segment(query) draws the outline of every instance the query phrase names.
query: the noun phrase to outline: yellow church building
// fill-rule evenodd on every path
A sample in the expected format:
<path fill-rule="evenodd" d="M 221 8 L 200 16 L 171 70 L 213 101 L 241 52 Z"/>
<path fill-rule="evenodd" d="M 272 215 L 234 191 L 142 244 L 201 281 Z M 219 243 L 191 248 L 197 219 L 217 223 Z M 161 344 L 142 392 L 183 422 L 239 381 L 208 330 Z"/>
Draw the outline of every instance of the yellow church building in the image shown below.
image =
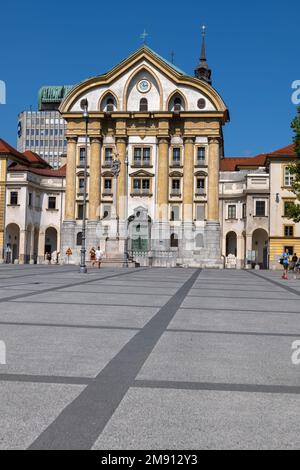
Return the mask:
<path fill-rule="evenodd" d="M 73 247 L 73 261 L 79 261 L 82 232 L 85 157 L 87 157 L 87 182 L 86 189 L 87 211 L 87 251 L 100 245 L 108 258 L 117 258 L 126 250 L 131 258 L 141 264 L 161 266 L 205 266 L 218 267 L 222 265 L 219 201 L 219 163 L 224 154 L 222 126 L 230 119 L 225 103 L 211 84 L 211 72 L 206 62 L 204 35 L 200 60 L 193 76 L 188 75 L 144 45 L 106 74 L 87 79 L 72 88 L 60 105 L 60 111 L 67 124 L 67 162 L 66 189 L 61 252 L 65 253 L 69 247 Z M 85 99 L 88 105 L 88 124 L 81 109 Z"/>

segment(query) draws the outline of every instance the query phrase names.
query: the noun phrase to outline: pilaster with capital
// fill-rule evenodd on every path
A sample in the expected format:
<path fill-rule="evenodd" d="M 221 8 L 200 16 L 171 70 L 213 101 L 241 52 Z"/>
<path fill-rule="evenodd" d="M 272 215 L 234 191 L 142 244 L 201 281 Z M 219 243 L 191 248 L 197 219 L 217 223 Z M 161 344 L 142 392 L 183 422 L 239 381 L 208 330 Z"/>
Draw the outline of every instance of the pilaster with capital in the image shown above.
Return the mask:
<path fill-rule="evenodd" d="M 209 140 L 208 170 L 208 195 L 207 199 L 208 209 L 208 222 L 212 222 L 219 223 L 219 166 L 220 168 L 219 159 L 219 137 L 210 137 Z"/>
<path fill-rule="evenodd" d="M 126 183 L 127 174 L 126 167 L 126 153 L 127 139 L 124 137 L 117 137 L 116 140 L 117 153 L 117 157 L 120 162 L 120 172 L 118 178 L 117 198 L 118 216 L 120 220 L 124 220 L 126 216 L 125 211 L 126 203 L 125 198 L 127 197 L 126 190 L 127 186 Z"/>
<path fill-rule="evenodd" d="M 89 196 L 89 221 L 94 221 L 99 220 L 100 194 L 101 196 L 101 160 L 100 156 L 101 148 L 101 139 L 98 137 L 91 137 L 90 140 L 91 149 L 90 164 L 90 169 Z"/>
<path fill-rule="evenodd" d="M 193 222 L 193 211 L 194 189 L 194 139 L 190 137 L 186 137 L 184 141 L 184 167 L 183 190 L 183 214 L 184 222 Z"/>
<path fill-rule="evenodd" d="M 157 219 L 164 221 L 168 221 L 168 212 L 169 190 L 169 139 L 165 137 L 158 137 L 158 167 L 157 190 Z"/>
<path fill-rule="evenodd" d="M 75 220 L 75 214 L 76 192 L 76 155 L 77 141 L 77 137 L 67 137 L 67 157 L 66 180 L 66 184 L 65 207 L 65 220 L 71 221 Z"/>

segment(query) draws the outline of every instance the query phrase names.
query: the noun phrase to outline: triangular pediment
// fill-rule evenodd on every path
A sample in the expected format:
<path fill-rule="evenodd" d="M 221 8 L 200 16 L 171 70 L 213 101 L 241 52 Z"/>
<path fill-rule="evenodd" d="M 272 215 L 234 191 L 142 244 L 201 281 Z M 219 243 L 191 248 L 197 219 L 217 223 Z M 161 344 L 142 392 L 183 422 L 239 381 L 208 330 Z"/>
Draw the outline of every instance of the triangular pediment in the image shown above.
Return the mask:
<path fill-rule="evenodd" d="M 130 174 L 129 175 L 129 176 L 134 177 L 152 177 L 155 175 L 145 170 L 141 169 L 142 170 L 139 170 Z"/>

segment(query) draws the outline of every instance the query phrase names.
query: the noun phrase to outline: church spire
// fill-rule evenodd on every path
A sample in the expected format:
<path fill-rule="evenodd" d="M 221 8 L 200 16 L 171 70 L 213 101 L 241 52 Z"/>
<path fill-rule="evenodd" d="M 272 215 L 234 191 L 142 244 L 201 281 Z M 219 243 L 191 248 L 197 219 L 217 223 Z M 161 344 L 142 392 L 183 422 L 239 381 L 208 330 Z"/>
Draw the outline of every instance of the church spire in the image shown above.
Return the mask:
<path fill-rule="evenodd" d="M 195 70 L 195 76 L 201 80 L 205 81 L 210 84 L 212 83 L 211 78 L 211 70 L 208 66 L 206 59 L 205 40 L 205 33 L 206 27 L 202 25 L 202 44 L 200 61 Z"/>

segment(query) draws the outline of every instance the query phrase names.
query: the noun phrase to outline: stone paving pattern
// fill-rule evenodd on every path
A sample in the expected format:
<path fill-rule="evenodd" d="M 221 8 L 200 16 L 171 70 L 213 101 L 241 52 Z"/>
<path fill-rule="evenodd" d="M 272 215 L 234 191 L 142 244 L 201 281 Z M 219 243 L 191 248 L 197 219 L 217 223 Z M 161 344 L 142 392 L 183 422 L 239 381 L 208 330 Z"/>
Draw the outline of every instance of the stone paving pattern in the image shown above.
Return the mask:
<path fill-rule="evenodd" d="M 300 338 L 300 280 L 282 281 L 279 272 L 253 271 L 144 268 L 132 270 L 108 268 L 90 270 L 87 275 L 80 274 L 75 266 L 2 266 L 0 270 L 0 340 L 5 341 L 7 349 L 7 365 L 0 365 L 0 449 L 273 449 L 294 449 L 300 447 L 300 366 L 291 364 L 292 343 Z"/>

